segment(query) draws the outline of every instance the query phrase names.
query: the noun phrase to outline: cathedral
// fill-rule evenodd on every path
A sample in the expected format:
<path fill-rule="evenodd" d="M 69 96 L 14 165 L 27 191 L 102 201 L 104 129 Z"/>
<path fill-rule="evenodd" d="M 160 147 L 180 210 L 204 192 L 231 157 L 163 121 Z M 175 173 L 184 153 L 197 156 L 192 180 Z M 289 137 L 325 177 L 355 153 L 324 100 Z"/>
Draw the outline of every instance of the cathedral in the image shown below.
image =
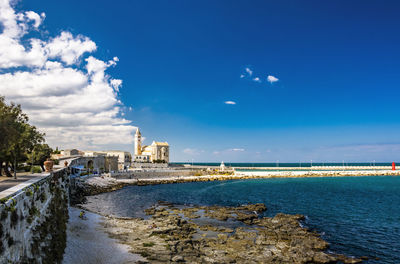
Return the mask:
<path fill-rule="evenodd" d="M 141 134 L 139 128 L 137 128 L 135 136 L 135 152 L 134 150 L 135 158 L 135 162 L 142 162 L 165 163 L 169 163 L 169 144 L 166 142 L 159 142 L 153 141 L 151 145 L 147 146 L 142 146 L 141 138 Z"/>

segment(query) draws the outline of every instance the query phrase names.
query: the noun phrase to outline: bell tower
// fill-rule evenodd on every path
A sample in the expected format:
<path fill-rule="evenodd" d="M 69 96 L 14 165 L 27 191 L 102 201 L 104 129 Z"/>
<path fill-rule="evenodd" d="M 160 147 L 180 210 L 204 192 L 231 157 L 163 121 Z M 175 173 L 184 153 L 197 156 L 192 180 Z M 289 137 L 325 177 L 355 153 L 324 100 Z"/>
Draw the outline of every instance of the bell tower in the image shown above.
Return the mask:
<path fill-rule="evenodd" d="M 141 134 L 139 128 L 137 128 L 135 136 L 135 150 L 134 152 L 135 156 L 141 155 L 142 154 L 141 141 Z"/>

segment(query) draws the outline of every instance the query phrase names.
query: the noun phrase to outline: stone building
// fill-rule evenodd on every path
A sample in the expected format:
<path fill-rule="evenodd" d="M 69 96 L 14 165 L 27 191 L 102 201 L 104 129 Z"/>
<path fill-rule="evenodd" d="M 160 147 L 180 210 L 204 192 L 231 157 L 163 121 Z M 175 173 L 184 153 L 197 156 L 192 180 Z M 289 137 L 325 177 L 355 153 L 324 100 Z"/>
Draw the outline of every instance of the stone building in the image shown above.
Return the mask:
<path fill-rule="evenodd" d="M 85 169 L 92 171 L 96 171 L 100 173 L 104 172 L 117 171 L 118 171 L 118 157 L 116 156 L 97 155 L 93 156 L 85 155 L 87 156 L 82 157 L 75 161 L 74 162 L 75 166 L 81 166 Z"/>
<path fill-rule="evenodd" d="M 124 151 L 120 151 L 116 150 L 114 151 L 107 151 L 106 154 L 108 156 L 117 156 L 118 158 L 118 166 L 119 170 L 127 169 L 130 167 L 132 160 L 132 156 L 130 152 Z"/>
<path fill-rule="evenodd" d="M 65 149 L 67 150 L 62 150 L 61 153 L 61 155 L 65 157 L 76 156 L 80 155 L 80 154 L 79 150 L 75 149 Z"/>
<path fill-rule="evenodd" d="M 135 135 L 135 152 L 134 150 L 135 158 L 135 162 L 151 162 L 155 163 L 160 162 L 165 163 L 169 163 L 169 144 L 166 142 L 159 142 L 153 141 L 151 145 L 147 146 L 142 146 L 141 138 L 141 134 L 139 128 L 138 128 Z"/>
<path fill-rule="evenodd" d="M 110 150 L 112 151 L 85 151 L 84 156 L 103 156 L 110 157 L 114 156 L 117 158 L 118 164 L 118 170 L 122 170 L 127 169 L 130 167 L 132 160 L 132 156 L 130 152 L 124 151 L 114 150 Z"/>

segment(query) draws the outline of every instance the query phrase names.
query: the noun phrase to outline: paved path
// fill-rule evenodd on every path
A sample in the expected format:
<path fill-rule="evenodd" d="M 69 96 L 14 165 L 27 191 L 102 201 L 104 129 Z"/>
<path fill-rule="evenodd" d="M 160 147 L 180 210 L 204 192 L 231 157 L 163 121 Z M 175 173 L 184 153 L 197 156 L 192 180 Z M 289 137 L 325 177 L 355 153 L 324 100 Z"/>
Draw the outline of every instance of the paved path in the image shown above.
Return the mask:
<path fill-rule="evenodd" d="M 12 177 L 0 177 L 5 180 L 1 180 L 0 183 L 0 192 L 15 186 L 21 183 L 37 177 L 42 175 L 40 174 L 28 174 L 18 175 L 17 173 L 17 179 L 15 179 Z"/>

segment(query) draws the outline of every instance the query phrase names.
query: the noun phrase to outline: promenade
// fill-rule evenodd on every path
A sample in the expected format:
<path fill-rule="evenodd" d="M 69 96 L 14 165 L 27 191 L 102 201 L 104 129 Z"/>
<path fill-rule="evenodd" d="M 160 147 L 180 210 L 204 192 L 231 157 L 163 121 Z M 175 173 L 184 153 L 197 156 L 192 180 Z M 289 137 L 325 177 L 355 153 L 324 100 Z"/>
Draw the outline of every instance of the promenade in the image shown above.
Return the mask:
<path fill-rule="evenodd" d="M 10 188 L 27 181 L 37 177 L 42 175 L 40 174 L 32 174 L 28 172 L 29 173 L 17 173 L 17 179 L 12 178 L 14 177 L 9 177 L 1 176 L 0 179 L 0 192 L 4 191 Z"/>

